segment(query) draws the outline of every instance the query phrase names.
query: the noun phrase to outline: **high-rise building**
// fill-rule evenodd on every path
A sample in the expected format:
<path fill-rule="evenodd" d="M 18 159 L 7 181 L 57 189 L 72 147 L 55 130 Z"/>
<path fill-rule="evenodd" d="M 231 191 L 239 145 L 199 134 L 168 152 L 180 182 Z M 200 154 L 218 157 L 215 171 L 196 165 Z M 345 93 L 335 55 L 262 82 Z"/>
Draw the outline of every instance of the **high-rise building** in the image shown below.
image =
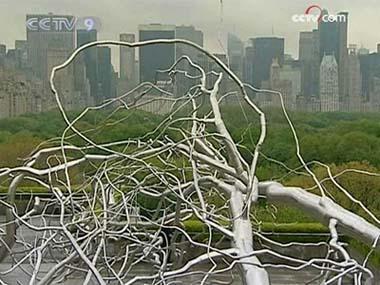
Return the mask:
<path fill-rule="evenodd" d="M 6 45 L 2 44 L 0 44 L 0 68 L 2 65 L 3 67 L 5 63 L 6 53 Z"/>
<path fill-rule="evenodd" d="M 348 54 L 348 41 L 347 43 L 348 35 L 348 12 L 339 12 L 338 15 L 345 16 L 340 18 L 341 19 L 346 19 L 343 21 L 339 21 L 337 22 L 338 34 L 339 37 L 338 42 L 338 61 L 344 63 L 345 59 Z"/>
<path fill-rule="evenodd" d="M 7 52 L 5 60 L 5 66 L 6 68 L 14 70 L 17 69 L 16 54 L 16 50 L 14 49 L 8 49 Z"/>
<path fill-rule="evenodd" d="M 175 63 L 175 44 L 155 44 L 154 45 L 144 46 L 140 48 L 139 53 L 140 75 L 140 82 L 146 82 L 146 81 L 154 83 L 159 81 L 162 82 L 169 81 L 168 77 L 157 73 L 158 70 L 164 70 L 169 68 Z M 139 25 L 139 40 L 143 41 L 159 39 L 175 39 L 175 25 L 150 24 L 148 25 Z"/>
<path fill-rule="evenodd" d="M 274 58 L 271 66 L 269 88 L 270 88 L 281 93 L 286 110 L 295 110 L 296 106 L 296 98 L 300 95 L 301 91 L 301 71 L 300 67 L 295 64 L 292 64 L 290 61 L 282 66 L 279 65 L 277 58 Z M 271 104 L 268 102 L 264 105 L 269 105 L 277 107 L 282 107 L 279 95 L 270 95 Z M 269 96 L 265 96 L 268 98 Z"/>
<path fill-rule="evenodd" d="M 306 60 L 310 61 L 313 57 L 313 32 L 311 31 L 303 31 L 305 32 L 300 32 L 299 37 L 299 60 Z"/>
<path fill-rule="evenodd" d="M 320 38 L 320 63 L 325 55 L 333 55 L 339 65 L 340 53 L 339 49 L 340 45 L 339 42 L 340 38 L 339 34 L 339 30 L 337 22 L 320 21 L 318 27 Z M 327 15 L 328 11 L 325 9 L 322 13 L 323 15 Z"/>
<path fill-rule="evenodd" d="M 194 43 L 201 47 L 203 47 L 204 43 L 204 36 L 202 31 L 198 30 L 193 26 L 188 26 L 183 25 L 179 26 L 176 26 L 175 31 L 175 38 L 177 39 L 181 39 L 189 41 Z M 202 54 L 200 51 L 195 48 L 185 44 L 179 43 L 177 44 L 176 45 L 176 59 L 178 59 L 184 55 L 189 56 L 193 61 L 197 62 L 197 60 L 200 54 Z"/>
<path fill-rule="evenodd" d="M 42 95 L 44 92 L 41 81 L 35 79 L 31 80 L 23 71 L 19 70 L 6 69 L 0 68 L 0 118 L 5 118 L 18 116 L 27 113 L 41 112 L 41 100 L 44 96 Z"/>
<path fill-rule="evenodd" d="M 204 36 L 202 31 L 198 30 L 193 26 L 183 26 L 177 26 L 175 32 L 175 39 L 181 39 L 186 40 L 196 44 L 201 47 L 203 47 L 204 41 Z M 203 64 L 205 56 L 202 52 L 195 48 L 191 46 L 181 43 L 176 43 L 176 61 L 186 56 L 190 58 L 193 63 L 199 64 Z M 175 78 L 176 86 L 176 93 L 180 96 L 185 94 L 196 82 L 196 80 L 186 77 L 184 73 L 177 73 Z M 177 69 L 190 72 L 188 71 L 194 70 L 187 61 L 183 60 L 177 64 Z"/>
<path fill-rule="evenodd" d="M 303 110 L 309 109 L 307 110 L 313 109 L 308 107 L 313 102 L 319 97 L 319 71 L 320 66 L 319 55 L 319 34 L 318 30 L 314 30 L 309 32 L 301 32 L 299 40 L 299 58 L 301 70 L 302 79 L 301 90 L 302 100 L 304 101 L 304 105 Z"/>
<path fill-rule="evenodd" d="M 97 30 L 91 29 L 93 30 L 82 29 L 78 29 L 77 31 L 76 29 L 77 39 L 77 47 L 80 47 L 88 43 L 92 42 L 97 41 Z M 88 48 L 88 50 L 91 50 L 91 48 Z"/>
<path fill-rule="evenodd" d="M 339 73 L 339 82 L 340 100 L 341 104 L 350 100 L 347 97 L 349 92 L 347 88 L 349 87 L 349 75 L 347 74 L 348 70 L 348 44 L 347 40 L 348 36 L 348 12 L 341 12 L 337 14 L 345 17 L 340 18 L 346 20 L 337 22 L 338 27 L 339 45 L 338 65 Z M 353 59 L 351 56 L 351 63 Z"/>
<path fill-rule="evenodd" d="M 320 57 L 321 61 L 325 54 L 334 56 L 338 65 L 339 73 L 339 96 L 341 102 L 348 99 L 343 97 L 348 93 L 346 92 L 347 86 L 346 82 L 347 76 L 346 72 L 347 46 L 348 15 L 347 12 L 341 12 L 337 15 L 342 15 L 341 20 L 332 22 L 326 21 L 320 21 L 319 24 L 320 48 Z M 322 14 L 328 14 L 328 10 L 323 10 Z"/>
<path fill-rule="evenodd" d="M 252 39 L 253 46 L 254 50 L 253 69 L 253 82 L 256 87 L 260 87 L 263 81 L 268 81 L 270 76 L 270 69 L 273 59 L 276 58 L 278 59 L 278 63 L 282 66 L 284 59 L 284 39 L 276 37 L 262 37 Z"/>
<path fill-rule="evenodd" d="M 362 104 L 361 95 L 362 88 L 361 83 L 362 80 L 360 70 L 360 62 L 357 53 L 357 49 L 355 45 L 350 45 L 347 60 L 347 86 L 346 91 L 347 93 L 345 97 L 347 99 L 343 101 L 342 111 L 357 112 L 361 111 L 361 102 Z"/>
<path fill-rule="evenodd" d="M 247 46 L 245 49 L 244 63 L 243 76 L 244 82 L 245 82 L 251 85 L 254 85 L 253 77 L 254 61 L 255 51 L 253 46 Z"/>
<path fill-rule="evenodd" d="M 28 54 L 28 61 L 33 73 L 33 75 L 47 83 L 51 70 L 49 70 L 47 61 L 48 57 L 48 53 L 54 53 L 54 50 L 59 50 L 68 54 L 74 50 L 74 29 L 75 17 L 68 15 L 55 15 L 51 13 L 43 15 L 27 15 L 26 18 Z"/>
<path fill-rule="evenodd" d="M 99 80 L 98 81 L 99 89 L 97 101 L 98 103 L 106 99 L 115 97 L 115 90 L 113 84 L 113 78 L 114 74 L 113 67 L 111 61 L 111 49 L 108 47 L 97 47 L 98 63 L 98 76 Z"/>
<path fill-rule="evenodd" d="M 132 48 L 124 46 L 120 46 L 120 68 L 119 66 L 120 74 L 120 79 L 128 82 L 132 85 L 134 84 L 136 79 L 135 60 L 136 60 L 135 55 L 135 48 Z M 120 34 L 120 41 L 131 43 L 135 43 L 135 34 L 130 34 L 122 33 L 124 34 Z"/>
<path fill-rule="evenodd" d="M 93 47 L 88 48 L 82 52 L 80 56 L 81 57 L 80 61 L 83 62 L 78 64 L 83 65 L 84 62 L 85 70 L 85 75 L 88 80 L 90 88 L 89 92 L 91 97 L 93 101 L 98 102 L 98 97 L 100 96 L 98 88 L 98 79 L 99 81 L 98 72 L 98 64 L 97 47 L 93 46 Z M 88 43 L 92 42 L 97 41 L 97 30 L 86 30 L 80 29 L 76 31 L 77 35 L 77 47 L 80 47 Z M 82 84 L 83 80 L 80 80 L 80 84 Z M 80 65 L 78 69 L 81 69 Z"/>
<path fill-rule="evenodd" d="M 56 75 L 54 82 L 57 89 L 60 95 L 60 99 L 66 109 L 71 110 L 81 107 L 78 103 L 80 98 L 80 93 L 75 91 L 74 71 L 74 67 L 75 66 L 71 65 L 59 71 Z M 69 57 L 70 53 L 67 49 L 63 48 L 62 49 L 57 48 L 53 49 L 48 49 L 47 51 L 46 58 L 47 70 L 52 71 L 53 67 L 58 65 L 65 61 Z M 51 104 L 51 107 L 55 107 L 55 102 L 51 95 L 52 101 L 48 100 L 45 106 Z"/>
<path fill-rule="evenodd" d="M 302 89 L 301 87 L 303 97 L 307 98 L 312 95 L 312 66 L 314 53 L 313 52 L 314 45 L 313 40 L 313 32 L 301 32 L 299 39 L 299 59 L 301 64 L 302 74 Z"/>
<path fill-rule="evenodd" d="M 368 106 L 367 110 L 373 112 L 379 112 L 380 110 L 380 77 L 378 77 L 374 76 L 371 80 L 371 89 L 369 99 Z"/>
<path fill-rule="evenodd" d="M 16 65 L 18 69 L 21 69 L 25 71 L 29 68 L 28 64 L 27 51 L 27 41 L 25 40 L 16 40 L 15 43 L 16 61 Z"/>
<path fill-rule="evenodd" d="M 321 112 L 333 112 L 339 110 L 339 85 L 338 80 L 339 78 L 338 65 L 336 61 L 335 56 L 331 55 L 325 55 L 322 60 L 320 68 L 320 92 Z"/>
<path fill-rule="evenodd" d="M 369 53 L 371 54 L 363 55 L 359 55 L 361 73 L 362 77 L 362 93 L 363 99 L 366 103 L 370 101 L 371 94 L 373 94 L 374 86 L 374 78 L 380 78 L 380 53 Z"/>
<path fill-rule="evenodd" d="M 231 69 L 238 77 L 242 79 L 243 77 L 243 71 L 244 49 L 244 44 L 240 39 L 239 37 L 233 34 L 229 33 L 228 35 L 227 42 L 228 58 L 229 62 L 228 62 Z"/>

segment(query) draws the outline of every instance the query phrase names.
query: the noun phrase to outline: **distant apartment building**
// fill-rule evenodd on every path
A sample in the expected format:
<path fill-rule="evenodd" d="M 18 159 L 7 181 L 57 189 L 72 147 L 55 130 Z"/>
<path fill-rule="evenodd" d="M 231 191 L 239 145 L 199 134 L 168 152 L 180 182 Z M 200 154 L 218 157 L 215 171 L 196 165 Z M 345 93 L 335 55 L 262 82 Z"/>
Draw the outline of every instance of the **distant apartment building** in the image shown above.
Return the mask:
<path fill-rule="evenodd" d="M 164 85 L 171 79 L 166 75 L 162 75 L 157 71 L 168 69 L 175 61 L 175 44 L 153 44 L 155 45 L 144 46 L 140 48 L 139 53 L 140 77 L 140 82 L 144 82 L 161 83 Z M 150 24 L 148 25 L 139 25 L 139 41 L 143 41 L 159 39 L 175 39 L 175 25 Z"/>
<path fill-rule="evenodd" d="M 379 112 L 380 110 L 380 77 L 373 77 L 371 81 L 372 88 L 371 89 L 369 102 L 369 106 L 367 107 L 368 111 L 375 112 Z"/>
<path fill-rule="evenodd" d="M 320 96 L 321 112 L 332 112 L 339 111 L 339 76 L 338 65 L 334 56 L 332 55 L 325 55 L 322 60 L 320 68 Z"/>
<path fill-rule="evenodd" d="M 136 58 L 136 48 L 132 48 L 125 46 L 120 46 L 119 68 L 120 74 L 119 73 L 120 80 L 119 80 L 121 87 L 124 91 L 129 90 L 136 86 L 137 80 L 135 64 Z M 124 33 L 119 35 L 120 41 L 124 42 L 133 43 L 136 41 L 135 34 L 130 34 Z"/>
<path fill-rule="evenodd" d="M 0 44 L 0 66 L 4 66 L 5 65 L 6 51 L 6 45 L 2 44 Z"/>
<path fill-rule="evenodd" d="M 32 113 L 41 112 L 43 103 L 43 100 L 47 97 L 44 93 L 42 81 L 28 78 L 23 72 L 15 70 L 5 69 L 0 66 L 0 118 L 4 118 L 15 117 L 27 113 Z"/>
<path fill-rule="evenodd" d="M 176 49 L 176 53 L 175 57 L 177 61 L 181 59 L 177 66 L 178 70 L 194 73 L 194 68 L 190 65 L 188 61 L 183 58 L 185 56 L 189 57 L 192 62 L 196 64 L 201 64 L 205 55 L 199 50 L 194 47 L 188 45 L 183 43 L 178 43 L 175 45 Z M 189 41 L 196 44 L 202 48 L 204 44 L 204 36 L 202 31 L 198 30 L 193 26 L 187 26 L 184 25 L 175 27 L 175 38 Z M 187 93 L 192 86 L 196 83 L 196 80 L 188 78 L 183 72 L 178 72 L 175 76 L 175 91 L 177 94 L 177 96 L 182 96 Z"/>
<path fill-rule="evenodd" d="M 15 52 L 16 68 L 21 69 L 25 70 L 23 71 L 28 71 L 30 67 L 28 63 L 27 48 L 27 41 L 25 40 L 16 40 L 15 43 Z"/>
<path fill-rule="evenodd" d="M 347 82 L 346 84 L 347 75 L 346 73 L 347 69 L 346 65 L 347 61 L 347 42 L 348 20 L 348 12 L 340 12 L 339 15 L 343 15 L 346 21 L 330 22 L 320 21 L 318 29 L 319 30 L 320 56 L 320 62 L 322 62 L 324 55 L 334 56 L 338 66 L 339 82 L 338 81 L 339 89 L 339 102 L 347 101 L 346 94 L 347 96 Z M 328 10 L 323 10 L 322 14 L 328 14 Z"/>
<path fill-rule="evenodd" d="M 275 37 L 261 37 L 252 39 L 254 49 L 253 68 L 253 82 L 256 87 L 260 87 L 263 81 L 268 81 L 270 76 L 270 70 L 273 59 L 276 57 L 280 66 L 284 63 L 284 39 Z"/>
<path fill-rule="evenodd" d="M 75 49 L 75 17 L 71 15 L 57 15 L 50 13 L 48 14 L 31 14 L 26 16 L 26 33 L 27 39 L 26 43 L 27 55 L 27 64 L 33 77 L 42 81 L 45 90 L 50 90 L 49 77 L 53 67 L 63 63 Z M 89 68 L 85 69 L 78 66 L 81 60 L 81 56 L 79 56 L 74 63 L 57 73 L 55 80 L 58 92 L 61 96 L 61 100 L 66 109 L 76 109 L 84 107 L 88 102 L 91 84 L 88 83 L 87 76 L 87 71 L 91 72 Z M 42 110 L 47 110 L 56 107 L 56 103 L 52 95 L 46 102 L 43 102 Z M 77 40 L 80 46 L 83 34 L 79 32 Z M 23 54 L 23 43 L 21 46 L 18 50 Z M 81 64 L 86 64 L 85 58 Z"/>
<path fill-rule="evenodd" d="M 99 94 L 99 80 L 98 69 L 99 67 L 98 62 L 97 47 L 93 46 L 81 52 L 81 54 L 77 57 L 79 62 L 77 68 L 81 74 L 81 78 L 78 78 L 76 85 L 78 90 L 83 90 L 82 92 L 90 94 L 90 100 L 89 104 L 91 105 L 95 102 L 99 102 L 101 100 L 99 98 L 101 94 Z M 97 41 L 97 30 L 78 29 L 76 32 L 76 43 L 77 47 L 80 47 L 91 42 Z M 89 90 L 87 90 L 87 86 L 89 83 Z M 82 77 L 85 76 L 85 78 Z"/>
<path fill-rule="evenodd" d="M 98 97 L 96 102 L 99 103 L 107 99 L 116 97 L 116 80 L 113 67 L 111 61 L 111 50 L 109 47 L 101 46 L 97 47 L 98 75 Z"/>
<path fill-rule="evenodd" d="M 296 110 L 297 96 L 299 96 L 301 92 L 301 71 L 299 67 L 293 66 L 290 64 L 285 64 L 281 67 L 277 58 L 274 58 L 271 65 L 270 72 L 270 80 L 266 82 L 264 80 L 262 88 L 269 89 L 275 91 L 280 92 L 282 97 L 285 108 L 289 110 Z M 270 94 L 266 92 L 259 93 L 258 103 L 262 106 L 269 106 L 281 108 L 282 106 L 280 96 L 279 94 Z"/>
<path fill-rule="evenodd" d="M 83 106 L 82 98 L 81 97 L 81 93 L 75 89 L 74 65 L 72 64 L 67 67 L 57 72 L 54 81 L 56 88 L 59 93 L 60 97 L 59 97 L 64 107 L 68 110 L 73 110 Z M 62 49 L 58 48 L 54 49 L 51 48 L 46 51 L 46 66 L 49 73 L 53 68 L 53 67 L 58 65 L 65 61 L 71 53 L 67 49 L 63 48 Z M 48 110 L 48 109 L 56 107 L 56 102 L 54 96 L 49 96 L 46 102 L 43 107 L 43 110 Z"/>
<path fill-rule="evenodd" d="M 188 26 L 183 25 L 179 26 L 175 26 L 175 38 L 177 39 L 181 39 L 189 41 L 196 44 L 201 47 L 203 47 L 204 43 L 204 35 L 202 31 L 198 30 L 193 26 Z M 176 44 L 176 59 L 178 59 L 184 55 L 189 56 L 192 60 L 196 62 L 199 55 L 202 55 L 202 52 L 195 48 L 186 44 L 181 43 L 177 43 L 179 44 Z"/>
<path fill-rule="evenodd" d="M 370 112 L 372 101 L 373 103 L 376 96 L 376 89 L 375 91 L 376 83 L 377 82 L 376 78 L 380 78 L 380 52 L 368 53 L 370 54 L 359 55 L 360 67 L 361 74 L 362 78 L 362 99 L 366 106 L 365 110 Z"/>
<path fill-rule="evenodd" d="M 254 85 L 254 80 L 253 82 L 254 74 L 253 76 L 254 69 L 253 71 L 254 65 L 254 61 L 255 51 L 253 46 L 251 45 L 250 45 L 245 48 L 244 58 L 243 71 L 243 81 L 251 85 Z"/>
<path fill-rule="evenodd" d="M 75 40 L 74 27 L 69 27 L 65 25 L 57 25 L 57 19 L 66 19 L 69 23 L 73 23 L 74 19 L 74 16 L 68 15 L 55 15 L 50 13 L 48 14 L 35 14 L 26 16 L 26 21 L 27 23 L 26 28 L 28 52 L 28 59 L 34 76 L 46 82 L 49 77 L 50 71 L 48 67 L 48 59 L 47 55 L 49 51 L 60 50 L 67 53 L 67 54 L 73 51 L 75 47 Z"/>
<path fill-rule="evenodd" d="M 236 35 L 235 34 L 229 33 L 227 39 L 227 46 L 228 62 L 229 66 L 234 73 L 241 79 L 243 78 L 243 73 L 244 67 L 243 63 L 244 59 L 244 44 L 242 40 Z"/>
<path fill-rule="evenodd" d="M 301 87 L 301 95 L 306 104 L 308 105 L 312 103 L 319 95 L 319 70 L 320 66 L 319 55 L 319 34 L 318 30 L 314 30 L 309 32 L 301 32 L 299 40 L 299 57 L 302 78 L 301 79 L 302 82 Z"/>
<path fill-rule="evenodd" d="M 358 112 L 362 110 L 362 98 L 361 94 L 362 90 L 362 80 L 360 68 L 360 62 L 357 53 L 357 49 L 355 45 L 350 45 L 346 65 L 347 69 L 346 74 L 347 78 L 346 79 L 346 83 L 347 85 L 345 89 L 346 94 L 341 102 L 341 111 L 350 112 Z"/>

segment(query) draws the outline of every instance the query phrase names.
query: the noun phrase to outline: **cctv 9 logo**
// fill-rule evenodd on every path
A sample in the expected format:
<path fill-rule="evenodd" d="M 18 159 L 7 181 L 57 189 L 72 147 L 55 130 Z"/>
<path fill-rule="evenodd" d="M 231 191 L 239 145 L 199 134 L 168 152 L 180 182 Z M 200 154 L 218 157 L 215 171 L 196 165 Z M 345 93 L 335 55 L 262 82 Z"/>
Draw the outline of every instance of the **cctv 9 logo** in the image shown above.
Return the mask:
<path fill-rule="evenodd" d="M 28 17 L 26 22 L 26 26 L 28 31 L 43 31 L 66 32 L 73 31 L 76 29 L 84 29 L 88 31 L 95 30 L 99 31 L 100 27 L 101 27 L 99 18 L 93 17 L 83 17 L 79 18 L 70 16 L 52 16 L 36 16 Z"/>

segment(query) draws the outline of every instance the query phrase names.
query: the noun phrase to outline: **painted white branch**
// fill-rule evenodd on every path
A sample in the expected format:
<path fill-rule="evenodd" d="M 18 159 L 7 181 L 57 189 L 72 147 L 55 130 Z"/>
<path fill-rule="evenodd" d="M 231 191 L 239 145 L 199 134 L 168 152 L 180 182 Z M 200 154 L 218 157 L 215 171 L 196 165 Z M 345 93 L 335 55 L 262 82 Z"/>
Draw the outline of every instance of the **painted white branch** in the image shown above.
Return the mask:
<path fill-rule="evenodd" d="M 312 215 L 325 225 L 329 226 L 330 219 L 336 219 L 338 222 L 338 230 L 339 230 L 348 235 L 356 238 L 371 246 L 373 245 L 380 235 L 380 229 L 367 221 L 363 218 L 345 209 L 327 197 L 322 197 L 308 192 L 300 188 L 292 187 L 287 187 L 275 182 L 261 182 L 259 185 L 259 193 L 267 198 L 268 201 L 275 204 L 286 204 L 300 208 L 303 211 Z M 380 245 L 378 242 L 375 249 L 380 250 Z"/>

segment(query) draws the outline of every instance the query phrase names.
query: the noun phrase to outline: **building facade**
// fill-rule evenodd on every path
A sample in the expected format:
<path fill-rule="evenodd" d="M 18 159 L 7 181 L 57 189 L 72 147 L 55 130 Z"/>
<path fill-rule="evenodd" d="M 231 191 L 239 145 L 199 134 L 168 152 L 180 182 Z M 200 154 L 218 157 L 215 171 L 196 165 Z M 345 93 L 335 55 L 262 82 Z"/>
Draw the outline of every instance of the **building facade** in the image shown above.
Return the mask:
<path fill-rule="evenodd" d="M 325 55 L 322 60 L 320 68 L 320 94 L 321 112 L 332 112 L 339 111 L 339 76 L 338 65 L 336 61 L 335 56 L 331 55 Z"/>
<path fill-rule="evenodd" d="M 341 111 L 350 112 L 358 112 L 362 110 L 362 98 L 361 94 L 362 90 L 362 80 L 360 68 L 360 62 L 357 53 L 357 49 L 355 45 L 350 45 L 346 64 L 347 68 L 346 74 L 347 78 L 346 82 L 347 86 L 345 90 L 346 94 L 343 101 L 341 102 L 342 106 Z"/>
<path fill-rule="evenodd" d="M 253 83 L 255 87 L 260 87 L 263 81 L 268 81 L 270 76 L 270 70 L 273 59 L 277 58 L 279 65 L 282 66 L 284 59 L 284 39 L 275 37 L 264 37 L 260 38 L 256 38 L 252 39 L 253 46 L 254 50 L 253 67 Z"/>
<path fill-rule="evenodd" d="M 131 86 L 132 87 L 136 82 L 136 72 L 135 65 L 136 55 L 135 48 L 132 48 L 124 46 L 120 46 L 120 68 L 119 66 L 120 73 L 119 75 L 121 80 L 127 82 L 127 86 L 129 82 Z M 136 41 L 135 36 L 135 34 L 131 34 L 123 33 L 124 34 L 120 34 L 120 41 L 131 43 L 133 43 Z"/>
<path fill-rule="evenodd" d="M 154 83 L 158 81 L 166 81 L 171 80 L 168 78 L 158 78 L 159 76 L 157 71 L 168 69 L 175 61 L 175 44 L 153 44 L 155 45 L 144 46 L 139 49 L 140 82 L 150 82 Z M 152 24 L 148 25 L 139 25 L 139 40 L 144 41 L 158 39 L 175 39 L 175 26 L 171 25 Z"/>
<path fill-rule="evenodd" d="M 90 93 L 90 98 L 92 102 L 98 102 L 100 96 L 98 87 L 99 83 L 98 66 L 98 62 L 97 47 L 94 46 L 86 49 L 80 54 L 78 58 L 81 62 L 78 68 L 82 71 L 84 65 L 85 71 L 85 77 L 88 81 L 81 79 L 80 80 L 79 84 L 89 85 L 89 91 L 87 90 L 85 91 Z M 92 42 L 97 41 L 97 30 L 86 30 L 80 29 L 76 31 L 77 37 L 77 47 L 80 47 L 88 43 Z M 84 89 L 87 87 L 81 86 L 80 89 Z"/>

